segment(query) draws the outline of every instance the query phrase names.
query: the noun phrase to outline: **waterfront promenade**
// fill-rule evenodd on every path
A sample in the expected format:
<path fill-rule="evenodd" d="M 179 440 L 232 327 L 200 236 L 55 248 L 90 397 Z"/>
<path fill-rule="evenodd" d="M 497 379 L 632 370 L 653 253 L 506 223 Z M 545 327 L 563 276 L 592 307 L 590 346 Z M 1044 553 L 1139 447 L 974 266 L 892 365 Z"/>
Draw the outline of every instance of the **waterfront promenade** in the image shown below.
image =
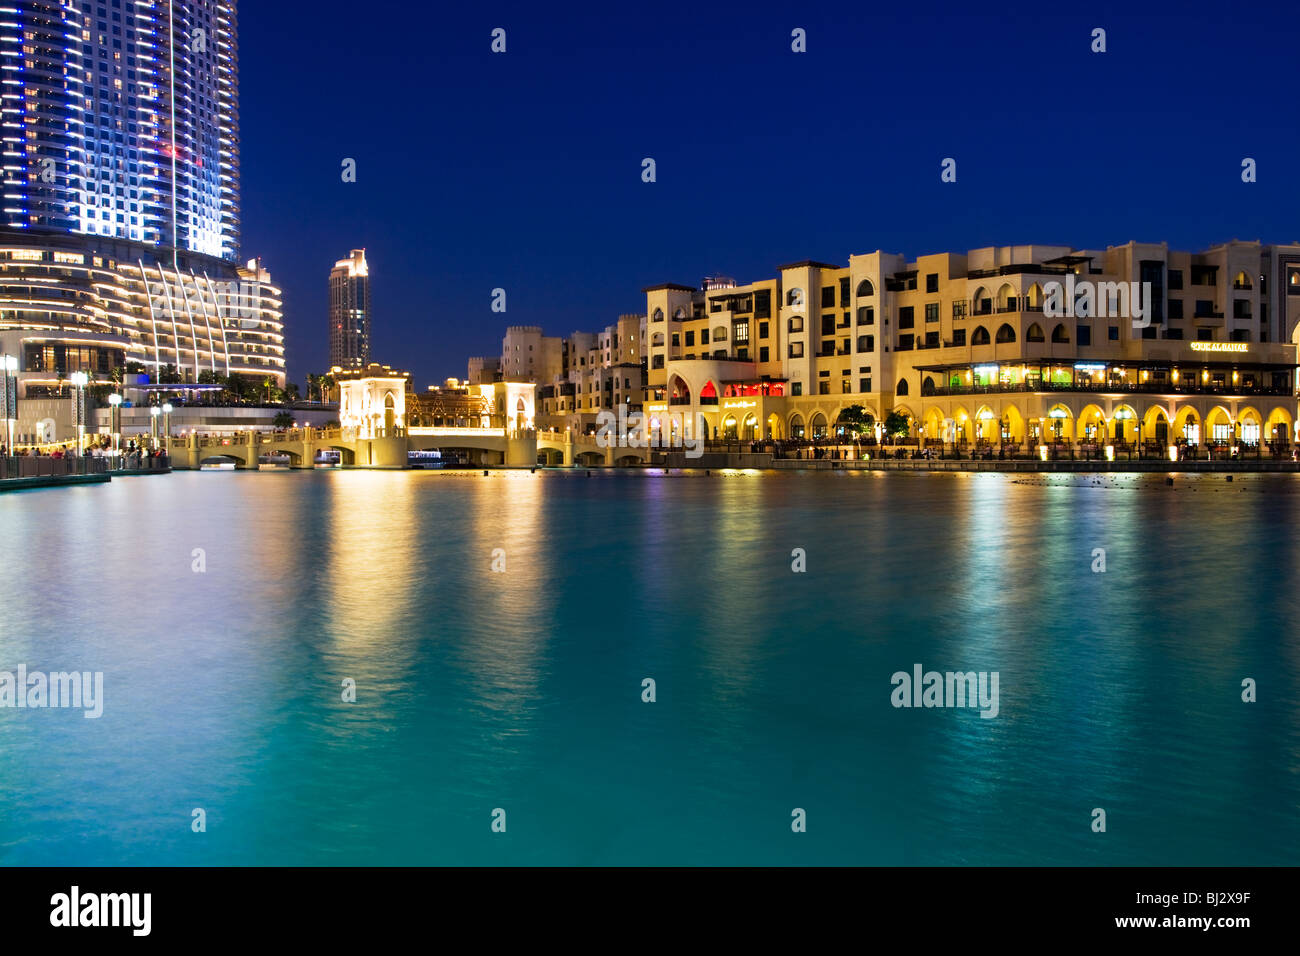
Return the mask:
<path fill-rule="evenodd" d="M 114 477 L 163 474 L 171 471 L 170 461 L 167 457 L 139 460 L 134 458 L 68 457 L 57 458 L 45 456 L 0 456 L 0 492 L 39 488 L 106 483 Z"/>

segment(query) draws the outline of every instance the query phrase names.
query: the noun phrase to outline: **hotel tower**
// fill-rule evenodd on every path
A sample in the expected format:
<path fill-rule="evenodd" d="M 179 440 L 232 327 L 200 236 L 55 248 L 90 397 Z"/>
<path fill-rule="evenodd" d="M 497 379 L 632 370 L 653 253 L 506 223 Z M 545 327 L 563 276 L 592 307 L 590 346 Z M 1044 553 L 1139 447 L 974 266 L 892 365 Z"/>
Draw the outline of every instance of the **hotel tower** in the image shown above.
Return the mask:
<path fill-rule="evenodd" d="M 338 261 L 330 272 L 329 283 L 330 360 L 332 367 L 350 370 L 366 367 L 370 361 L 371 308 L 370 278 L 364 250 L 352 250 L 348 258 Z"/>
<path fill-rule="evenodd" d="M 103 382 L 124 366 L 139 366 L 152 378 L 191 383 L 238 375 L 285 384 L 281 294 L 257 259 L 240 265 L 240 193 L 237 23 L 232 0 L 0 0 L 0 145 L 4 194 L 0 223 L 0 351 L 18 359 L 20 387 L 28 398 L 56 394 L 63 378 L 80 370 Z"/>

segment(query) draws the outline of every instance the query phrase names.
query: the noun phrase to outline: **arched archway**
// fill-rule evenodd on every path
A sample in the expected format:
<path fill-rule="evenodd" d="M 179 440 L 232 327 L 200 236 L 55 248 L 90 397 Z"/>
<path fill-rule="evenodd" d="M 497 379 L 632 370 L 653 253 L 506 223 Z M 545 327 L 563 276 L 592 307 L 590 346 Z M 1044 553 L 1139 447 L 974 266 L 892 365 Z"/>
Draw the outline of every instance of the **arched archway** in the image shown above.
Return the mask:
<path fill-rule="evenodd" d="M 684 379 L 677 375 L 673 375 L 669 383 L 669 389 L 670 403 L 678 405 L 690 404 L 692 394 L 689 386 Z"/>
<path fill-rule="evenodd" d="M 1106 440 L 1106 421 L 1104 413 L 1097 404 L 1089 404 L 1084 406 L 1077 417 L 1076 424 L 1076 432 L 1078 439 L 1082 442 L 1101 444 Z"/>
<path fill-rule="evenodd" d="M 1234 444 L 1236 439 L 1234 423 L 1228 410 L 1223 405 L 1216 405 L 1205 418 L 1205 439 L 1209 444 L 1222 447 Z"/>
<path fill-rule="evenodd" d="M 1131 405 L 1123 404 L 1113 408 L 1109 433 L 1112 442 L 1117 445 L 1134 445 L 1137 441 L 1138 424 L 1139 420 L 1135 409 Z"/>
<path fill-rule="evenodd" d="M 734 414 L 729 413 L 724 418 L 722 422 L 722 438 L 729 441 L 733 441 L 739 438 L 739 428 L 737 420 Z"/>
<path fill-rule="evenodd" d="M 1004 407 L 1000 422 L 1000 428 L 1001 440 L 1004 445 L 1019 445 L 1026 441 L 1026 423 L 1023 415 L 1014 403 L 1009 403 Z"/>
<path fill-rule="evenodd" d="M 1058 323 L 1054 328 L 1051 335 L 1051 342 L 1054 344 L 1069 344 L 1070 340 L 1068 331 L 1063 323 Z"/>
<path fill-rule="evenodd" d="M 1026 342 L 1033 343 L 1041 343 L 1045 342 L 1045 334 L 1042 326 L 1035 322 L 1030 325 L 1026 332 L 1025 338 Z"/>
<path fill-rule="evenodd" d="M 1237 420 L 1237 437 L 1242 445 L 1252 448 L 1259 448 L 1262 437 L 1262 425 L 1263 419 L 1258 410 L 1251 406 L 1248 406 L 1239 410 Z"/>
<path fill-rule="evenodd" d="M 811 437 L 815 439 L 821 439 L 827 437 L 828 433 L 828 425 L 826 417 L 820 412 L 816 412 L 811 418 L 809 423 L 812 435 Z"/>
<path fill-rule="evenodd" d="M 902 378 L 897 382 L 895 393 L 898 396 L 907 396 L 909 393 L 909 387 L 906 379 Z"/>
<path fill-rule="evenodd" d="M 1284 408 L 1278 407 L 1270 411 L 1266 422 L 1265 435 L 1265 440 L 1277 446 L 1284 447 L 1290 447 L 1292 436 L 1292 417 Z"/>
<path fill-rule="evenodd" d="M 1008 312 L 1013 312 L 1017 310 L 1017 301 L 1016 291 L 1010 283 L 1004 283 L 999 289 L 997 297 L 998 311 L 1003 313 Z"/>
<path fill-rule="evenodd" d="M 861 298 L 864 297 L 870 297 L 874 295 L 874 287 L 870 280 L 865 278 L 858 283 L 857 290 L 857 296 Z"/>
<path fill-rule="evenodd" d="M 976 411 L 971 423 L 976 443 L 981 444 L 991 443 L 997 439 L 997 431 L 995 423 L 995 416 L 991 408 L 987 405 L 981 405 Z"/>
<path fill-rule="evenodd" d="M 1013 327 L 1008 323 L 1003 323 L 998 329 L 996 335 L 996 343 L 1003 344 L 1014 343 L 1016 340 L 1016 333 Z"/>
<path fill-rule="evenodd" d="M 755 413 L 751 412 L 745 415 L 740 427 L 740 436 L 743 441 L 754 441 L 757 437 L 758 420 Z"/>
<path fill-rule="evenodd" d="M 390 391 L 385 394 L 383 407 L 384 407 L 384 433 L 387 437 L 393 435 L 396 427 L 396 401 L 393 393 Z"/>
<path fill-rule="evenodd" d="M 987 329 L 982 325 L 976 327 L 971 336 L 971 344 L 974 346 L 982 346 L 990 344 L 990 335 Z"/>
<path fill-rule="evenodd" d="M 1176 442 L 1180 441 L 1190 446 L 1197 446 L 1202 442 L 1200 417 L 1192 406 L 1186 404 L 1176 412 L 1173 423 L 1173 436 Z"/>
<path fill-rule="evenodd" d="M 1168 414 L 1164 407 L 1159 405 L 1152 405 L 1143 416 L 1142 422 L 1143 438 L 1144 442 L 1152 442 L 1163 448 L 1171 444 L 1171 432 Z"/>
<path fill-rule="evenodd" d="M 789 430 L 789 434 L 792 439 L 803 439 L 805 436 L 805 426 L 803 418 L 799 413 L 795 413 L 790 417 Z"/>
<path fill-rule="evenodd" d="M 768 416 L 767 423 L 767 437 L 774 440 L 780 440 L 784 439 L 785 435 L 784 423 L 777 413 L 772 413 Z"/>
<path fill-rule="evenodd" d="M 1047 415 L 1048 440 L 1056 442 L 1063 442 L 1071 440 L 1074 434 L 1073 421 L 1073 415 L 1069 408 L 1063 404 L 1058 403 L 1049 409 Z"/>

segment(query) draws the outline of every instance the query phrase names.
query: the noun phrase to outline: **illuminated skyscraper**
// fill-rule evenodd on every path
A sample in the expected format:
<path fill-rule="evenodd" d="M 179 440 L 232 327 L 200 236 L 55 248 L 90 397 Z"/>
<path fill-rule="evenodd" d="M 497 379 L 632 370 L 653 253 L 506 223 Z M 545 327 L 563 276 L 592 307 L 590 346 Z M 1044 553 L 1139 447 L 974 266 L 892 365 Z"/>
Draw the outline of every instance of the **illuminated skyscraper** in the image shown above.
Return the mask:
<path fill-rule="evenodd" d="M 5 349 L 20 356 L 23 386 L 32 395 L 74 370 L 105 376 L 125 365 L 139 365 L 152 376 L 183 382 L 230 375 L 285 381 L 280 293 L 258 259 L 241 265 L 237 23 L 234 0 L 0 0 L 0 333 Z"/>
<path fill-rule="evenodd" d="M 365 367 L 370 360 L 371 306 L 370 282 L 364 250 L 352 250 L 349 258 L 338 261 L 329 275 L 330 295 L 330 366 L 346 369 Z"/>
<path fill-rule="evenodd" d="M 240 255 L 238 70 L 235 3 L 223 0 L 11 0 L 0 4 L 0 61 L 5 83 L 0 106 L 4 186 L 3 221 L 10 226 L 35 231 L 53 230 L 132 240 L 237 261 Z"/>

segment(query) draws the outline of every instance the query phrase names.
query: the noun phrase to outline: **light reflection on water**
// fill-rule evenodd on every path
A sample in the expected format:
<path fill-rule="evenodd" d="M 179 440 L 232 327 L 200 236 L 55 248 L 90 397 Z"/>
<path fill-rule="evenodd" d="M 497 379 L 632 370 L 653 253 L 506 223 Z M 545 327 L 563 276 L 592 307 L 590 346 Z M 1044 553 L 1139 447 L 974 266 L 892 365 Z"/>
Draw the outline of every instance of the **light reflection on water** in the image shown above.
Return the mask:
<path fill-rule="evenodd" d="M 0 580 L 0 669 L 103 670 L 106 714 L 94 722 L 69 711 L 0 710 L 0 863 L 970 863 L 1209 864 L 1294 863 L 1300 846 L 1300 741 L 1295 528 L 1300 486 L 1292 477 L 1180 478 L 1169 488 L 1160 476 L 610 473 L 559 472 L 183 474 L 0 497 L 0 537 L 11 557 Z M 926 668 L 1000 672 L 1000 714 L 890 707 L 891 673 Z M 791 808 L 808 810 L 809 833 L 790 834 Z M 1240 702 L 1240 680 L 1259 680 L 1260 703 Z M 189 832 L 192 808 L 208 810 L 209 833 Z M 1109 833 L 1090 833 L 1091 809 L 1107 809 Z M 489 832 L 494 807 L 508 810 L 507 835 Z M 641 703 L 644 677 L 656 680 L 657 702 Z M 1093 573 L 1093 549 L 1105 548 L 1106 573 Z M 794 548 L 805 550 L 807 572 L 791 571 Z M 207 572 L 192 572 L 194 548 L 204 549 Z M 343 681 L 356 681 L 356 703 L 342 700 Z"/>

